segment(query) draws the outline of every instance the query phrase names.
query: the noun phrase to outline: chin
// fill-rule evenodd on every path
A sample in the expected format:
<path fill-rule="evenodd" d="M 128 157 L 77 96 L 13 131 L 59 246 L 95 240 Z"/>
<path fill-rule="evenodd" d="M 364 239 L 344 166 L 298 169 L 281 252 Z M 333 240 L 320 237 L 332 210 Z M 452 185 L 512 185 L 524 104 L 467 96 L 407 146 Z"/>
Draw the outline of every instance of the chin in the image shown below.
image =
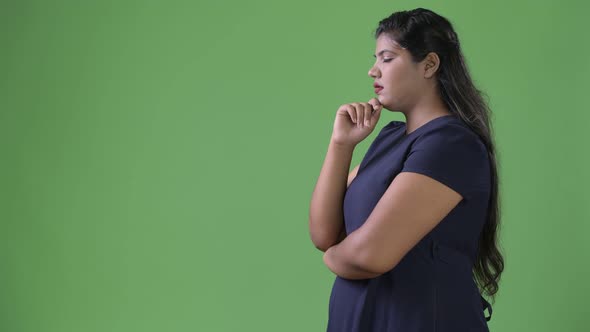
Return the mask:
<path fill-rule="evenodd" d="M 387 109 L 394 112 L 398 110 L 399 106 L 397 102 L 393 100 L 393 102 L 391 99 L 381 95 L 379 95 L 378 97 L 379 103 L 384 107 L 382 108 Z"/>
<path fill-rule="evenodd" d="M 392 105 L 385 100 L 384 99 L 382 96 L 380 96 L 377 98 L 379 102 L 383 107 L 383 108 L 387 109 L 391 109 L 391 107 Z"/>

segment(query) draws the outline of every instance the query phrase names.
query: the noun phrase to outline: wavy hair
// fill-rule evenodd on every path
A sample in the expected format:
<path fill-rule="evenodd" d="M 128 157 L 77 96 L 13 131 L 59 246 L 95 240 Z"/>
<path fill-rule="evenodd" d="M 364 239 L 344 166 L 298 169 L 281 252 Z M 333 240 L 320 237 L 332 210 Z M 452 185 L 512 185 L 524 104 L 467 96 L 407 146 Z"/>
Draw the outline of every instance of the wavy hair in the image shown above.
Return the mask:
<path fill-rule="evenodd" d="M 487 148 L 490 163 L 491 175 L 491 190 L 486 220 L 480 235 L 477 256 L 473 268 L 476 282 L 481 291 L 486 293 L 494 303 L 501 274 L 504 269 L 504 259 L 497 244 L 500 218 L 500 208 L 498 198 L 498 181 L 497 159 L 490 120 L 491 110 L 483 97 L 483 93 L 475 87 L 460 47 L 459 39 L 450 21 L 428 9 L 417 8 L 412 10 L 396 12 L 380 21 L 374 35 L 375 39 L 384 34 L 409 51 L 414 62 L 419 62 L 425 58 L 428 53 L 434 52 L 439 56 L 440 62 L 436 76 L 439 95 L 451 112 L 461 118 L 482 140 Z"/>

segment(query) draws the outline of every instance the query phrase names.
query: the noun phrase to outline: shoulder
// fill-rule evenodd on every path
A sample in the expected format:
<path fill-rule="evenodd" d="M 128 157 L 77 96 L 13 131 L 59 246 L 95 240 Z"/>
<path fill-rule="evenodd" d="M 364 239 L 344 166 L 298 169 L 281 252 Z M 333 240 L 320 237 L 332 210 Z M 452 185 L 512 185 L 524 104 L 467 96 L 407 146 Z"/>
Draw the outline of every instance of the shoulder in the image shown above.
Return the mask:
<path fill-rule="evenodd" d="M 375 138 L 375 142 L 383 139 L 386 137 L 390 137 L 396 135 L 401 132 L 405 130 L 405 122 L 399 121 L 395 121 L 395 120 L 389 122 L 383 126 L 381 128 Z"/>
<path fill-rule="evenodd" d="M 411 144 L 413 149 L 430 149 L 434 150 L 459 153 L 463 154 L 467 153 L 470 155 L 474 154 L 480 157 L 487 156 L 487 149 L 481 138 L 473 130 L 460 120 L 457 119 L 450 122 L 448 122 L 432 127 L 417 135 Z"/>
<path fill-rule="evenodd" d="M 389 134 L 392 132 L 394 132 L 399 130 L 403 130 L 403 126 L 405 125 L 405 122 L 399 121 L 395 121 L 395 120 L 389 122 L 382 127 L 379 132 L 379 135 L 385 134 Z"/>
<path fill-rule="evenodd" d="M 430 177 L 450 187 L 465 197 L 469 197 L 476 192 L 488 191 L 490 184 L 490 169 L 488 151 L 484 143 L 475 132 L 465 125 L 454 121 L 428 128 L 415 137 L 407 154 L 402 171 L 421 173 Z"/>

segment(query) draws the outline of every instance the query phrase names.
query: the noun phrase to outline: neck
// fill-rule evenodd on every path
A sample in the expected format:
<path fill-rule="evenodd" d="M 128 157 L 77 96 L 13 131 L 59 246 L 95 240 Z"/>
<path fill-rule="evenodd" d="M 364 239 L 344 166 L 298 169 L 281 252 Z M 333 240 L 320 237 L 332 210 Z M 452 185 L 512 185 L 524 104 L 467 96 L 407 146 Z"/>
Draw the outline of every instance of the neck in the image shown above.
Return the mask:
<path fill-rule="evenodd" d="M 453 114 L 446 106 L 442 100 L 437 95 L 431 94 L 429 96 L 423 98 L 408 111 L 403 112 L 406 118 L 406 134 L 409 134 L 426 123 L 438 117 Z"/>

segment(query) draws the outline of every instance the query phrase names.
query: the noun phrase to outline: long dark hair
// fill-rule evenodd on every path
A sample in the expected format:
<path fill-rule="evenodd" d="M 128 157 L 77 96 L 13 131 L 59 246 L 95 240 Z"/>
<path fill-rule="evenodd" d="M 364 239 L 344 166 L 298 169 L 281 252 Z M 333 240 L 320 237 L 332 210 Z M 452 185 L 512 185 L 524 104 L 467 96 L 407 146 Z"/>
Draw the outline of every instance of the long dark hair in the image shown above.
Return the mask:
<path fill-rule="evenodd" d="M 374 35 L 376 39 L 383 33 L 400 45 L 408 50 L 415 62 L 423 60 L 429 52 L 434 52 L 439 56 L 440 62 L 437 77 L 439 95 L 452 113 L 458 115 L 473 131 L 479 135 L 487 148 L 490 162 L 491 176 L 491 190 L 487 216 L 479 241 L 479 246 L 476 261 L 473 267 L 475 279 L 481 291 L 491 297 L 494 304 L 501 274 L 504 268 L 504 259 L 498 247 L 497 234 L 499 230 L 500 212 L 498 197 L 498 186 L 497 161 L 491 125 L 489 118 L 491 111 L 487 103 L 482 97 L 483 93 L 476 88 L 470 76 L 467 64 L 461 51 L 458 37 L 451 23 L 445 18 L 428 9 L 418 8 L 412 10 L 395 12 L 388 17 L 380 21 Z"/>

